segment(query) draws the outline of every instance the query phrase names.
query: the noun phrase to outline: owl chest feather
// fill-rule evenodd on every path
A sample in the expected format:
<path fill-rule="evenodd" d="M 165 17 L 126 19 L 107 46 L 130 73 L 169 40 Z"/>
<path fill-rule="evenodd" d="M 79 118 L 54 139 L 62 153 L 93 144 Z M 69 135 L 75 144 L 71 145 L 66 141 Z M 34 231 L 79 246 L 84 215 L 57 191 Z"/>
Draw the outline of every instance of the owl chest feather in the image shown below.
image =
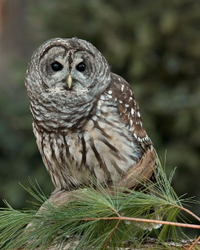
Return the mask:
<path fill-rule="evenodd" d="M 100 183 L 109 182 L 107 181 L 117 182 L 130 166 L 136 164 L 141 155 L 141 151 L 136 141 L 133 137 L 127 126 L 121 121 L 115 104 L 110 105 L 109 99 L 107 103 L 104 96 L 97 102 L 97 107 L 94 113 L 81 129 L 76 130 L 70 130 L 66 133 L 55 133 L 43 132 L 41 136 L 41 130 L 39 133 L 37 126 L 33 125 L 37 143 L 45 165 L 51 176 L 54 185 L 59 189 L 65 189 L 83 184 L 88 184 L 91 178 L 96 178 Z"/>

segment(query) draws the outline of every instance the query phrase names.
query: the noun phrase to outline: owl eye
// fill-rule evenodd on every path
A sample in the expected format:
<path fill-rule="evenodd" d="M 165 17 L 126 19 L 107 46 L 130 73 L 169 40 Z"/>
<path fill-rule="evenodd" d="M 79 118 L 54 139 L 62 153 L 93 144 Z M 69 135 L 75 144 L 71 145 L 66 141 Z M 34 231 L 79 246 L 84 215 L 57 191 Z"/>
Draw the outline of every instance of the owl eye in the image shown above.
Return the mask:
<path fill-rule="evenodd" d="M 85 71 L 86 67 L 85 63 L 81 62 L 82 63 L 79 63 L 76 67 L 77 70 L 81 72 Z"/>
<path fill-rule="evenodd" d="M 52 63 L 51 66 L 52 70 L 55 71 L 59 71 L 63 69 L 63 65 L 56 61 Z"/>

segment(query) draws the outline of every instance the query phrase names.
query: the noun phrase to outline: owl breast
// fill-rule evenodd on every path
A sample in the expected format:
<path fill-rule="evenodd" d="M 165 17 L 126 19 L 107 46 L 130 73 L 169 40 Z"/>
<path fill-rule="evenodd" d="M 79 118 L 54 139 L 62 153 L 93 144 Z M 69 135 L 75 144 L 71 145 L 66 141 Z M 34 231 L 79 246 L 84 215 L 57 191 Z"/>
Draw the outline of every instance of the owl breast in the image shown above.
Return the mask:
<path fill-rule="evenodd" d="M 101 95 L 90 119 L 85 123 L 83 127 L 75 130 L 73 128 L 66 133 L 52 133 L 45 131 L 41 132 L 35 123 L 33 126 L 39 149 L 46 167 L 50 174 L 55 187 L 59 190 L 77 187 L 83 184 L 88 184 L 91 180 L 95 178 L 101 183 L 106 183 L 111 181 L 115 184 L 127 170 L 131 166 L 136 164 L 141 157 L 141 149 L 137 141 L 133 136 L 128 126 L 120 120 L 118 108 L 117 107 L 118 103 L 110 100 L 111 98 L 108 91 Z"/>

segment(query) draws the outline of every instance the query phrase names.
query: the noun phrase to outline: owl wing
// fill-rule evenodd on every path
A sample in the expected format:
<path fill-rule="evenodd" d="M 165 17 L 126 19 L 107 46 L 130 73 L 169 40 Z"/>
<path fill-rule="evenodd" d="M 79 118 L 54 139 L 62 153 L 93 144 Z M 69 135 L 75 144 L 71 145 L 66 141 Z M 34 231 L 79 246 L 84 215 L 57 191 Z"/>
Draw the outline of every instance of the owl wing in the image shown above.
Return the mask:
<path fill-rule="evenodd" d="M 121 121 L 125 124 L 134 137 L 138 142 L 141 146 L 143 150 L 143 155 L 139 162 L 135 165 L 131 166 L 128 170 L 123 176 L 123 177 L 119 183 L 119 186 L 128 188 L 132 188 L 138 185 L 138 181 L 136 176 L 142 176 L 147 179 L 151 179 L 154 174 L 155 170 L 157 166 L 156 161 L 156 155 L 154 147 L 153 149 L 153 144 L 151 140 L 148 136 L 143 126 L 141 116 L 139 109 L 139 106 L 135 98 L 135 96 L 129 84 L 121 77 L 115 74 L 112 74 L 112 80 L 108 90 L 107 91 L 107 95 L 112 96 L 112 101 L 116 103 Z M 140 184 L 141 178 L 139 182 Z"/>
<path fill-rule="evenodd" d="M 152 147 L 152 142 L 150 138 L 148 136 L 144 128 L 143 127 L 141 116 L 138 103 L 135 98 L 135 96 L 129 84 L 121 77 L 117 75 L 112 73 L 112 77 L 111 84 L 108 89 L 107 92 L 108 95 L 112 96 L 113 101 L 117 103 L 118 111 L 119 111 L 119 115 L 124 124 L 126 125 L 136 139 L 141 145 L 144 149 L 147 149 Z"/>

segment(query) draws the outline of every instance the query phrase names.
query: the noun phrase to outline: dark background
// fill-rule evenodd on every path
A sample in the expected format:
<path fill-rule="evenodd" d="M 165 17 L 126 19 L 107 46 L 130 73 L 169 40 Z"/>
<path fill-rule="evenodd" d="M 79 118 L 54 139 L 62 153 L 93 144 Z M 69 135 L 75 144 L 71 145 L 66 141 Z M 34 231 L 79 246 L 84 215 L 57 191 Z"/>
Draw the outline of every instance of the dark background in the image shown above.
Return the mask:
<path fill-rule="evenodd" d="M 53 191 L 53 187 L 39 154 L 32 131 L 28 100 L 26 94 L 24 84 L 24 75 L 29 60 L 34 50 L 46 40 L 55 37 L 71 37 L 75 36 L 90 41 L 102 52 L 112 67 L 112 71 L 124 77 L 131 85 L 139 102 L 145 127 L 155 146 L 160 157 L 164 162 L 166 150 L 167 154 L 166 170 L 168 174 L 177 166 L 173 182 L 173 186 L 178 195 L 186 194 L 200 200 L 200 57 L 200 1 L 186 0 L 100 0 L 33 0 L 0 0 L 0 200 L 5 199 L 15 208 L 21 208 L 27 206 L 26 200 L 29 196 L 18 183 L 28 186 L 28 175 L 32 180 L 37 179 L 43 191 L 48 195 Z M 192 210 L 200 216 L 199 206 L 192 205 Z"/>

